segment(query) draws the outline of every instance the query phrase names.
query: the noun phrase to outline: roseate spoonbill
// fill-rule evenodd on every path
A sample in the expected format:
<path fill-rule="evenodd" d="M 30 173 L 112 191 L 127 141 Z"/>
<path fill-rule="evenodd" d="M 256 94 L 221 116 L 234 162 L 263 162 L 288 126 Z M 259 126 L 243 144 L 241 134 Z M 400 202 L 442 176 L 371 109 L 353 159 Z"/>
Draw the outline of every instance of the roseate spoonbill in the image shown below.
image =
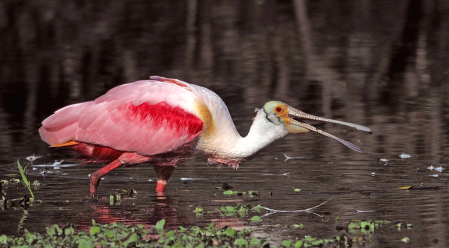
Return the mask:
<path fill-rule="evenodd" d="M 297 119 L 306 119 L 341 124 L 371 133 L 369 128 L 355 124 L 318 117 L 304 113 L 280 101 L 269 101 L 260 109 L 256 109 L 256 114 L 247 137 L 241 137 L 235 127 L 226 105 L 218 95 L 206 88 L 173 79 L 153 75 L 150 79 L 117 86 L 95 100 L 66 106 L 43 121 L 39 132 L 42 139 L 53 147 L 67 146 L 81 153 L 93 162 L 109 163 L 104 167 L 90 175 L 90 197 L 95 197 L 100 180 L 105 175 L 116 168 L 148 162 L 154 166 L 157 178 L 156 192 L 164 192 L 164 188 L 177 165 L 192 156 L 197 151 L 203 152 L 211 163 L 225 164 L 237 169 L 240 164 L 274 141 L 290 133 L 304 133 L 313 131 L 334 139 L 357 152 L 365 153 L 360 147 L 327 133 Z"/>

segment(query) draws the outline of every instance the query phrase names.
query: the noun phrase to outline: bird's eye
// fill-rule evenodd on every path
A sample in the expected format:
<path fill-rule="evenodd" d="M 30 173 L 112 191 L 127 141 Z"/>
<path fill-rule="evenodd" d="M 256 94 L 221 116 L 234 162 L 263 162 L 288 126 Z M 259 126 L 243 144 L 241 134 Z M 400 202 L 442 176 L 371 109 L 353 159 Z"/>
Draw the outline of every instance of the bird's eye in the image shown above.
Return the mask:
<path fill-rule="evenodd" d="M 279 113 L 280 111 L 281 113 L 282 109 L 281 107 L 277 107 L 276 106 L 275 111 Z"/>

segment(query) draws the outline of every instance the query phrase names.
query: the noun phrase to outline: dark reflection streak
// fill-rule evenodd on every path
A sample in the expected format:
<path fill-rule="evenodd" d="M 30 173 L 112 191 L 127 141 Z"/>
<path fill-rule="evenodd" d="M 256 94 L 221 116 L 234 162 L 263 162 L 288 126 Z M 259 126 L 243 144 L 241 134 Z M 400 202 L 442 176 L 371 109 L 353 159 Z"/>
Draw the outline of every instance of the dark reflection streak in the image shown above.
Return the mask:
<path fill-rule="evenodd" d="M 400 40 L 395 45 L 393 56 L 391 57 L 388 70 L 386 74 L 387 78 L 387 84 L 381 91 L 380 97 L 382 102 L 390 107 L 391 110 L 395 113 L 402 107 L 402 98 L 405 96 L 404 91 L 405 90 L 404 83 L 404 74 L 406 67 L 409 63 L 414 64 L 414 56 L 415 58 L 419 34 L 419 26 L 422 14 L 422 0 L 409 0 L 405 25 Z"/>
<path fill-rule="evenodd" d="M 92 95 L 88 93 L 91 92 L 89 86 L 93 84 L 94 82 L 94 72 L 93 68 L 95 68 L 95 63 L 93 63 L 94 59 L 93 51 L 88 47 L 84 47 L 82 57 L 81 68 L 82 82 L 82 95 Z"/>
<path fill-rule="evenodd" d="M 444 52 L 444 39 L 441 39 L 443 35 L 440 35 L 439 31 L 442 27 L 441 8 L 442 2 L 437 0 L 433 2 L 433 7 L 431 11 L 430 20 L 428 21 L 427 34 L 427 40 L 428 48 L 429 60 L 434 62 L 434 66 L 429 67 L 432 79 L 430 83 L 432 87 L 439 86 L 443 84 L 443 77 L 444 64 L 447 58 Z"/>
<path fill-rule="evenodd" d="M 22 141 L 21 138 L 23 134 L 21 131 L 25 126 L 25 118 L 24 114 L 27 104 L 27 88 L 24 68 L 25 68 L 24 56 L 25 48 L 21 46 L 20 33 L 21 27 L 17 17 L 22 13 L 18 5 L 12 5 L 10 8 L 10 17 L 9 22 L 11 27 L 1 32 L 5 35 L 1 38 L 5 52 L 1 53 L 3 62 L 1 65 L 0 76 L 2 80 L 4 80 L 2 88 L 0 92 L 0 105 L 4 112 L 7 113 L 7 119 L 6 123 L 10 127 L 6 129 L 13 131 L 12 136 L 12 140 L 11 147 L 18 147 L 18 144 Z"/>
<path fill-rule="evenodd" d="M 51 74 L 48 63 L 43 61 L 43 64 L 39 66 L 38 73 L 39 71 L 37 83 L 38 84 L 37 91 L 37 98 L 36 111 L 38 119 L 40 120 L 51 114 L 55 111 L 52 105 L 46 103 L 52 101 L 53 97 L 50 84 L 51 80 L 49 76 Z M 65 103 L 60 103 L 63 104 Z"/>
<path fill-rule="evenodd" d="M 400 33 L 405 23 L 401 19 L 405 18 L 404 10 L 405 12 L 404 2 L 400 2 L 395 9 L 397 12 L 386 12 L 385 9 L 372 7 L 370 11 L 366 11 L 370 16 L 366 16 L 367 22 L 364 28 L 372 32 L 372 36 L 375 41 L 372 48 L 370 59 L 369 66 L 366 72 L 365 81 L 363 88 L 362 98 L 365 104 L 365 109 L 367 117 L 372 117 L 375 112 L 372 112 L 369 103 L 373 104 L 375 99 L 379 99 L 380 92 L 384 86 L 385 77 L 388 69 L 391 55 L 394 51 L 394 43 L 401 38 Z M 388 18 L 393 15 L 397 18 Z M 381 18 L 384 13 L 385 18 Z M 369 4 L 367 7 L 371 7 Z"/>

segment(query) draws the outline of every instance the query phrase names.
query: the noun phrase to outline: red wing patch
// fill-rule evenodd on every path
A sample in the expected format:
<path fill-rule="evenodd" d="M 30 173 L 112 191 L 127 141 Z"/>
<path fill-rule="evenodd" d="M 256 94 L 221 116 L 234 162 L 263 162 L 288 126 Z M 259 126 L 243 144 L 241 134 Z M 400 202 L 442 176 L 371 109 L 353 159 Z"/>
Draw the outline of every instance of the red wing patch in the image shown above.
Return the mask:
<path fill-rule="evenodd" d="M 92 157 L 93 157 L 98 160 L 103 161 L 109 162 L 110 161 L 114 161 L 114 160 L 119 158 L 123 153 L 122 151 L 118 151 L 112 148 L 101 146 L 95 146 L 92 153 Z"/>
<path fill-rule="evenodd" d="M 135 107 L 131 102 L 121 107 L 123 112 L 123 117 L 138 121 L 145 124 L 149 124 L 158 126 L 161 125 L 165 125 L 169 126 L 173 130 L 178 130 L 182 129 L 186 130 L 188 134 L 193 135 L 198 133 L 202 131 L 203 126 L 203 122 L 199 118 L 192 114 L 188 113 L 182 109 L 178 107 L 173 107 L 163 102 L 154 105 L 150 105 L 150 104 L 146 102 Z"/>
<path fill-rule="evenodd" d="M 105 163 L 109 163 L 119 158 L 124 152 L 122 151 L 118 151 L 112 148 L 93 144 L 89 144 L 81 142 L 79 142 L 79 143 L 70 147 L 72 149 L 83 156 L 88 158 L 90 162 Z"/>

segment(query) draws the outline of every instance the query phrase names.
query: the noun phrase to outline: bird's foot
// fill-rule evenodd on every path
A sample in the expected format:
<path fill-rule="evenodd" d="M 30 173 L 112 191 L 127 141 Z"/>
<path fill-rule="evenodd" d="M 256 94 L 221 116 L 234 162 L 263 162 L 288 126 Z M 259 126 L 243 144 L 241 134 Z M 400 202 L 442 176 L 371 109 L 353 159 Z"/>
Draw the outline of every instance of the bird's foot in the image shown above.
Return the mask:
<path fill-rule="evenodd" d="M 93 173 L 90 178 L 89 191 L 89 197 L 93 199 L 98 197 L 97 194 L 97 188 L 99 184 L 101 177 L 99 177 L 94 173 Z"/>
<path fill-rule="evenodd" d="M 156 192 L 157 199 L 165 199 L 166 195 L 165 192 Z"/>
<path fill-rule="evenodd" d="M 98 200 L 98 196 L 95 190 L 95 192 L 90 191 L 89 198 L 93 200 Z"/>
<path fill-rule="evenodd" d="M 92 181 L 91 181 L 89 189 L 89 198 L 93 200 L 98 200 L 97 189 L 98 183 L 97 185 L 92 183 Z"/>

